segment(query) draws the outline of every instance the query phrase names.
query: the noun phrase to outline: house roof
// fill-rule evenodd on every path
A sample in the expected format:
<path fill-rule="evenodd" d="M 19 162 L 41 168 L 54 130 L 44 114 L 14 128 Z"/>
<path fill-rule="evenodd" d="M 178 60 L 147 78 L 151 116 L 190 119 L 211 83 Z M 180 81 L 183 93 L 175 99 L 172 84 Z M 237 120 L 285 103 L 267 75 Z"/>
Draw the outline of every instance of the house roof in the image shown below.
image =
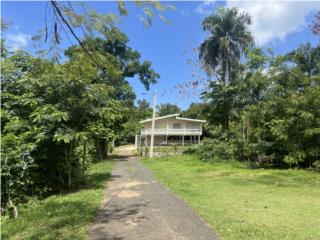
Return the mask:
<path fill-rule="evenodd" d="M 178 117 L 180 114 L 173 114 L 169 115 L 158 117 L 155 118 L 155 122 L 157 120 L 169 118 L 174 117 L 178 120 L 190 121 L 197 122 L 205 123 L 207 121 L 203 120 L 195 119 L 186 118 Z M 150 119 L 148 119 L 140 121 L 140 123 L 152 122 L 150 121 L 152 121 L 151 117 Z"/>

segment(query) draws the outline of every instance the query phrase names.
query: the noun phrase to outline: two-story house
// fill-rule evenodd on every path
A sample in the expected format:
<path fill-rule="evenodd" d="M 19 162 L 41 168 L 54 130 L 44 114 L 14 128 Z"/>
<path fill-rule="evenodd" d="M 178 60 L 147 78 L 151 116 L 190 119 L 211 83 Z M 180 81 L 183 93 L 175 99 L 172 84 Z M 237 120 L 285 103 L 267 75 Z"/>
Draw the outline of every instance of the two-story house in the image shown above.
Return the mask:
<path fill-rule="evenodd" d="M 179 114 L 174 114 L 155 118 L 154 141 L 155 146 L 170 144 L 175 143 L 183 146 L 188 145 L 200 143 L 200 138 L 202 134 L 202 127 L 204 123 L 205 125 L 205 120 L 194 119 L 179 117 Z M 152 130 L 152 119 L 147 119 L 139 122 L 144 125 L 141 131 L 140 136 L 136 136 L 136 146 L 140 145 L 145 146 L 149 146 L 151 138 Z"/>

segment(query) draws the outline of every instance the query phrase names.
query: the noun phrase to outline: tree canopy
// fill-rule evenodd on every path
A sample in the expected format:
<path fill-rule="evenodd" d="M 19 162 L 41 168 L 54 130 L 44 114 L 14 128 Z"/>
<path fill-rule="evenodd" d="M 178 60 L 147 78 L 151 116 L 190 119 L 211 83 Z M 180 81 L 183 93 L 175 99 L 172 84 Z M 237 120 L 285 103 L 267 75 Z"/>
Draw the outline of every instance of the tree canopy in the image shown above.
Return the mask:
<path fill-rule="evenodd" d="M 180 111 L 181 111 L 179 107 L 175 105 L 170 103 L 165 103 L 167 104 L 161 104 L 158 108 L 158 112 L 157 112 L 159 116 L 163 116 L 173 114 L 180 113 Z"/>
<path fill-rule="evenodd" d="M 293 166 L 306 167 L 319 167 L 320 149 L 320 136 L 319 132 L 320 120 L 320 106 L 319 97 L 320 91 L 319 64 L 320 60 L 319 45 L 314 47 L 307 43 L 300 46 L 296 49 L 282 56 L 275 56 L 257 48 L 247 50 L 247 59 L 241 65 L 242 70 L 236 82 L 230 86 L 222 86 L 212 81 L 210 91 L 205 92 L 204 97 L 207 103 L 205 113 L 209 124 L 206 128 L 209 132 L 209 137 L 200 150 L 204 157 L 208 157 L 208 153 L 214 153 L 225 159 L 236 158 L 240 160 L 248 160 L 258 165 L 289 167 Z"/>
<path fill-rule="evenodd" d="M 209 36 L 200 46 L 200 52 L 199 57 L 206 72 L 210 75 L 215 74 L 219 76 L 219 80 L 223 79 L 224 84 L 228 87 L 230 80 L 230 66 L 237 64 L 241 57 L 241 54 L 249 47 L 253 44 L 253 38 L 248 28 L 251 23 L 251 19 L 249 15 L 245 13 L 240 13 L 238 9 L 234 8 L 230 9 L 218 8 L 213 14 L 205 18 L 202 24 L 203 30 L 209 32 Z"/>
<path fill-rule="evenodd" d="M 89 43 L 97 49 L 91 53 L 94 58 L 99 61 L 99 66 L 88 60 L 88 56 L 81 46 L 72 46 L 65 51 L 66 60 L 62 63 L 55 63 L 45 59 L 33 56 L 23 51 L 19 51 L 5 55 L 1 60 L 2 68 L 1 82 L 2 86 L 1 104 L 2 118 L 2 156 L 1 160 L 2 168 L 1 174 L 2 190 L 1 194 L 3 206 L 11 202 L 16 203 L 25 201 L 29 196 L 44 196 L 66 187 L 71 188 L 86 181 L 86 171 L 92 162 L 103 159 L 112 151 L 114 141 L 121 135 L 122 130 L 130 117 L 130 111 L 134 106 L 135 95 L 128 81 L 132 77 L 138 77 L 146 89 L 160 77 L 151 67 L 151 63 L 147 61 L 141 62 L 139 52 L 128 47 L 128 37 L 116 27 L 112 27 L 101 36 L 82 40 L 83 45 Z"/>

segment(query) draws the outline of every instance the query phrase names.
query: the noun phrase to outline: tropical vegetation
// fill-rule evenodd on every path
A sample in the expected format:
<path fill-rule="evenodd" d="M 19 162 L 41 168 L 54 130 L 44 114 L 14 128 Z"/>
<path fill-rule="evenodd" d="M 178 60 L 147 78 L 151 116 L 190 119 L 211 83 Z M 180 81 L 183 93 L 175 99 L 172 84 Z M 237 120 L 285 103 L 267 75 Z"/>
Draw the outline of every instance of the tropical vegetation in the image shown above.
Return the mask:
<path fill-rule="evenodd" d="M 202 28 L 210 33 L 208 38 L 201 44 L 199 57 L 202 61 L 203 68 L 209 76 L 208 89 L 203 94 L 205 105 L 202 111 L 209 123 L 206 129 L 209 136 L 198 150 L 203 159 L 217 158 L 245 160 L 257 165 L 288 167 L 318 168 L 320 161 L 320 73 L 320 45 L 313 46 L 309 43 L 302 44 L 296 49 L 284 55 L 274 55 L 272 50 L 266 50 L 254 46 L 249 28 L 250 22 L 250 17 L 244 13 L 239 13 L 237 9 L 221 9 L 205 19 Z M 228 78 L 228 71 L 230 71 L 230 82 Z"/>
<path fill-rule="evenodd" d="M 99 15 L 94 15 L 81 20 L 90 19 L 86 23 L 90 24 L 94 16 L 100 21 L 105 20 L 103 27 L 90 26 L 96 31 L 94 35 L 86 35 L 78 45 L 74 45 L 65 50 L 63 61 L 53 58 L 48 59 L 19 50 L 12 52 L 6 48 L 6 43 L 2 39 L 1 78 L 2 91 L 1 100 L 1 130 L 2 134 L 1 145 L 1 181 L 2 185 L 1 196 L 1 208 L 9 211 L 14 217 L 18 217 L 16 204 L 26 202 L 31 198 L 48 196 L 65 188 L 74 188 L 87 182 L 87 171 L 94 162 L 104 160 L 113 149 L 114 144 L 128 120 L 130 115 L 129 110 L 134 107 L 135 95 L 127 79 L 137 76 L 146 89 L 159 78 L 159 74 L 153 70 L 149 61 L 141 61 L 139 52 L 132 49 L 128 46 L 129 39 L 107 18 L 103 18 Z M 9 26 L 2 22 L 3 31 Z M 58 44 L 59 36 L 55 36 L 54 41 Z M 33 40 L 40 41 L 39 35 Z"/>
<path fill-rule="evenodd" d="M 63 239 L 67 240 L 78 239 L 88 239 L 88 228 L 94 219 L 101 202 L 105 190 L 106 182 L 110 177 L 113 166 L 113 162 L 108 159 L 93 164 L 87 174 L 87 184 L 78 189 L 64 190 L 59 194 L 53 195 L 44 199 L 33 199 L 25 203 L 19 205 L 19 218 L 13 219 L 8 216 L 2 216 L 1 238 L 9 240 L 14 239 L 32 239 L 37 240 L 48 239 Z"/>
<path fill-rule="evenodd" d="M 319 208 L 320 131 L 320 44 L 305 43 L 284 55 L 275 55 L 272 50 L 257 47 L 249 28 L 252 22 L 250 16 L 235 8 L 227 9 L 220 8 L 203 20 L 202 28 L 208 35 L 199 48 L 199 58 L 207 78 L 207 87 L 202 95 L 202 103 L 192 103 L 189 108 L 183 111 L 176 105 L 168 103 L 158 106 L 158 116 L 181 112 L 181 116 L 207 120 L 202 144 L 187 151 L 193 155 L 160 158 L 155 161 L 144 160 L 158 178 L 199 212 L 225 239 L 316 239 L 320 237 L 317 231 Z M 120 17 L 113 14 L 99 14 L 89 7 L 84 7 L 79 13 L 66 2 L 50 1 L 53 17 L 33 39 L 36 45 L 49 44 L 45 49 L 41 48 L 36 52 L 12 51 L 6 47 L 6 42 L 1 38 L 1 188 L 1 208 L 6 226 L 1 229 L 3 238 L 28 239 L 80 239 L 85 238 L 85 230 L 98 206 L 104 185 L 110 174 L 112 163 L 105 161 L 116 145 L 132 143 L 141 126 L 138 121 L 151 117 L 152 111 L 149 103 L 143 99 L 135 102 L 136 96 L 129 82 L 130 78 L 139 78 L 146 91 L 160 77 L 149 61 L 142 61 L 140 53 L 129 46 L 129 39 L 114 23 Z M 147 2 L 136 1 L 146 15 L 142 19 L 144 25 L 150 25 L 156 9 L 162 12 L 173 7 L 168 5 L 164 6 L 157 1 Z M 61 52 L 62 32 L 67 37 L 72 36 L 77 42 Z M 169 151 L 182 152 L 181 147 L 159 148 L 165 156 Z M 120 15 L 125 16 L 128 12 L 123 1 L 119 1 Z M 319 35 L 319 13 L 312 28 L 313 33 Z M 9 25 L 1 20 L 1 30 L 5 31 Z M 159 13 L 160 19 L 167 20 Z M 9 219 L 10 215 L 18 220 Z"/>

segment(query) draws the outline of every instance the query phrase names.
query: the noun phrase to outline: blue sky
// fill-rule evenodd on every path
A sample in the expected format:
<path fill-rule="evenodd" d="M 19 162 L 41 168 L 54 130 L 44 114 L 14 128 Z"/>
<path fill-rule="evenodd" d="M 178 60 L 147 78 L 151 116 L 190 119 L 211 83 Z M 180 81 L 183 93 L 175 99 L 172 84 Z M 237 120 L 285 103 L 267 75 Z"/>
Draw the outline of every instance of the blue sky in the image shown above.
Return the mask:
<path fill-rule="evenodd" d="M 188 59 L 194 61 L 198 58 L 194 50 L 207 35 L 201 31 L 201 22 L 218 5 L 230 7 L 236 7 L 247 12 L 252 16 L 254 23 L 252 27 L 257 44 L 266 48 L 272 47 L 277 54 L 286 53 L 300 44 L 309 41 L 314 45 L 320 40 L 310 32 L 309 27 L 316 10 L 320 10 L 320 2 L 281 2 L 273 0 L 268 2 L 258 1 L 252 1 L 248 2 L 240 1 L 215 2 L 211 1 L 199 2 L 201 1 L 187 2 L 177 1 L 163 3 L 175 5 L 177 11 L 169 11 L 164 14 L 171 22 L 169 26 L 156 16 L 151 27 L 145 28 L 137 16 L 143 12 L 134 5 L 128 3 L 129 16 L 124 18 L 119 25 L 120 29 L 127 34 L 130 40 L 129 45 L 140 52 L 143 60 L 150 60 L 154 68 L 161 76 L 157 84 L 151 87 L 151 91 L 147 92 L 136 78 L 130 80 L 138 99 L 145 98 L 150 101 L 152 97 L 152 91 L 156 89 L 158 93 L 158 104 L 169 102 L 177 105 L 184 109 L 192 102 L 199 100 L 199 89 L 179 93 L 179 85 L 188 83 L 200 74 L 196 65 L 188 63 Z M 33 51 L 31 38 L 38 30 L 44 26 L 44 16 L 45 2 L 5 2 L 1 1 L 1 8 L 2 17 L 12 22 L 10 29 L 4 34 L 8 45 L 14 48 L 23 48 L 29 51 Z M 97 11 L 105 13 L 110 12 L 116 12 L 116 4 L 112 2 L 89 2 Z M 66 39 L 63 45 L 68 47 L 69 43 Z"/>

